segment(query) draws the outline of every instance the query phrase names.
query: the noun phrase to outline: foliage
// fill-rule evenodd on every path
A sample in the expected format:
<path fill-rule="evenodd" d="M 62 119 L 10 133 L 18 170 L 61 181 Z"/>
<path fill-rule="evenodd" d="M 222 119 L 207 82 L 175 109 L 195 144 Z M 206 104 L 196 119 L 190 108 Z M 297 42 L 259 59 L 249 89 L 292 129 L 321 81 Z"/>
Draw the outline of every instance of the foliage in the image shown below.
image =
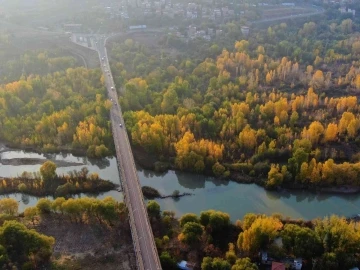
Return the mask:
<path fill-rule="evenodd" d="M 252 261 L 248 258 L 243 258 L 236 260 L 236 263 L 232 266 L 231 270 L 258 270 L 258 268 L 256 264 L 251 262 Z"/>
<path fill-rule="evenodd" d="M 156 218 L 160 217 L 160 206 L 156 201 L 152 200 L 150 200 L 149 202 L 148 200 L 147 209 L 148 213 L 150 217 L 154 217 Z"/>
<path fill-rule="evenodd" d="M 227 261 L 220 258 L 218 258 L 204 257 L 202 262 L 201 265 L 201 269 L 204 270 L 230 270 L 231 268 L 231 266 Z"/>
<path fill-rule="evenodd" d="M 0 113 L 1 117 L 0 126 L 0 138 L 18 147 L 34 147 L 47 151 L 52 151 L 65 148 L 70 149 L 87 150 L 90 156 L 97 157 L 108 155 L 112 141 L 108 119 L 108 112 L 111 106 L 111 102 L 105 98 L 105 92 L 101 80 L 101 70 L 88 70 L 84 68 L 70 68 L 65 71 L 56 72 L 45 76 L 33 75 L 26 77 L 22 76 L 19 80 L 0 86 Z"/>
<path fill-rule="evenodd" d="M 40 266 L 48 262 L 52 253 L 52 248 L 55 242 L 54 238 L 43 235 L 36 232 L 36 231 L 27 229 L 24 225 L 16 221 L 6 221 L 2 227 L 0 227 L 0 241 L 1 245 L 5 248 L 7 256 L 11 262 L 21 265 L 25 263 L 30 263 L 33 267 Z M 4 250 L 1 251 L 2 255 L 4 254 Z"/>
<path fill-rule="evenodd" d="M 18 212 L 18 203 L 15 199 L 9 198 L 4 198 L 0 200 L 0 211 L 2 214 L 13 215 L 17 214 Z"/>
<path fill-rule="evenodd" d="M 51 161 L 46 161 L 40 168 L 40 173 L 44 181 L 48 182 L 54 179 L 56 175 L 56 168 L 57 168 L 55 163 Z"/>
<path fill-rule="evenodd" d="M 278 234 L 279 230 L 281 230 L 283 225 L 277 218 L 260 216 L 254 221 L 248 229 L 240 233 L 238 238 L 237 243 L 238 248 L 248 254 L 253 255 L 258 252 L 262 248 L 266 248 L 275 238 Z"/>
<path fill-rule="evenodd" d="M 168 252 L 162 252 L 160 255 L 160 259 L 161 265 L 163 269 L 176 270 L 177 268 L 176 261 L 172 258 Z"/>
<path fill-rule="evenodd" d="M 184 225 L 181 233 L 178 238 L 179 238 L 180 241 L 189 245 L 193 245 L 199 243 L 200 241 L 200 239 L 203 233 L 203 228 L 199 223 L 193 222 L 189 222 Z"/>

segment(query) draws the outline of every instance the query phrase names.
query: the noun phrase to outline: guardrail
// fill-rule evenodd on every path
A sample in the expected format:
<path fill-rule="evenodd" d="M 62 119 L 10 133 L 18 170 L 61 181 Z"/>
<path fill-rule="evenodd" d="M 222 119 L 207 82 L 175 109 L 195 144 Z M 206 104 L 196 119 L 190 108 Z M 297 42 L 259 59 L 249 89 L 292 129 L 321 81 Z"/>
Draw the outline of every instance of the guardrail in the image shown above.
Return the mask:
<path fill-rule="evenodd" d="M 118 139 L 116 133 L 115 126 L 112 124 L 112 129 L 118 162 L 119 171 L 122 179 L 121 184 L 124 191 L 125 201 L 128 208 L 131 233 L 132 235 L 136 257 L 138 269 L 143 270 L 144 268 L 144 264 L 142 256 L 138 237 L 138 233 L 135 222 L 134 218 L 134 214 L 131 203 L 130 199 L 130 195 L 124 171 L 123 161 L 121 152 L 117 145 Z M 130 146 L 130 143 L 124 122 L 125 135 L 126 141 L 126 150 L 129 152 L 132 166 L 133 174 L 136 178 L 134 179 L 137 191 L 141 200 L 141 205 L 142 211 L 146 216 L 145 220 L 147 233 L 152 246 L 151 251 L 156 264 L 156 269 L 161 270 L 161 265 L 160 261 L 156 247 L 154 238 L 147 211 L 138 176 L 134 160 L 133 153 Z M 109 64 L 107 50 L 105 45 L 108 38 L 106 38 L 104 43 L 107 66 L 109 67 L 109 71 L 111 72 L 110 66 Z M 114 123 L 113 115 L 110 110 L 111 122 Z M 119 116 L 123 119 L 120 104 Z M 118 101 L 117 93 L 115 90 L 113 94 Z M 112 81 L 112 84 L 114 84 L 112 75 L 108 79 Z M 99 56 L 100 59 L 100 53 Z"/>
<path fill-rule="evenodd" d="M 129 197 L 129 193 L 127 185 L 125 179 L 125 174 L 123 170 L 122 160 L 121 153 L 116 144 L 117 139 L 115 130 L 114 125 L 111 125 L 115 144 L 116 153 L 118 161 L 118 167 L 121 177 L 122 181 L 120 181 L 122 188 L 124 192 L 124 197 L 128 210 L 129 219 L 131 232 L 133 241 L 135 256 L 136 254 L 137 265 L 139 270 L 144 270 L 143 260 L 141 255 L 140 248 L 137 231 L 134 219 L 133 214 L 132 206 Z M 111 113 L 111 119 L 113 123 L 113 116 Z"/>

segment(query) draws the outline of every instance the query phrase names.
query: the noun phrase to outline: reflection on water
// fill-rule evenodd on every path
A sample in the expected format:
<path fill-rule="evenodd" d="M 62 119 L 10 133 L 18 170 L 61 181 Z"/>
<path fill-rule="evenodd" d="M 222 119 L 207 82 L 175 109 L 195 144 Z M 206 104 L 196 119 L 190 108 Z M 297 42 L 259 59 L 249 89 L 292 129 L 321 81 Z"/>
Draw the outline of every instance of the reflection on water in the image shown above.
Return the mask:
<path fill-rule="evenodd" d="M 260 187 L 254 184 L 239 184 L 231 181 L 221 180 L 210 177 L 179 172 L 170 171 L 165 175 L 159 175 L 140 169 L 139 174 L 141 184 L 153 187 L 159 190 L 162 194 L 166 195 L 170 194 L 175 190 L 192 193 L 195 196 L 184 197 L 177 201 L 170 198 L 158 200 L 162 208 L 168 210 L 173 210 L 179 215 L 189 212 L 199 213 L 207 209 L 215 209 L 230 213 L 232 220 L 240 219 L 248 212 L 271 214 L 276 212 L 281 214 L 286 217 L 311 219 L 328 215 L 335 214 L 349 216 L 360 213 L 360 195 L 344 195 L 320 194 L 303 191 L 294 191 L 290 192 L 286 191 L 277 192 L 273 191 L 267 191 Z"/>
<path fill-rule="evenodd" d="M 202 211 L 209 209 L 215 209 L 228 212 L 233 220 L 241 218 L 248 212 L 270 214 L 276 212 L 286 217 L 310 219 L 333 214 L 348 216 L 360 213 L 360 195 L 344 195 L 320 194 L 304 191 L 280 192 L 268 191 L 254 184 L 247 185 L 205 176 L 172 171 L 165 173 L 158 173 L 138 168 L 139 177 L 141 184 L 156 188 L 162 195 L 170 195 L 175 190 L 195 194 L 191 196 L 187 196 L 177 200 L 171 198 L 158 200 L 163 210 L 174 210 L 178 216 L 188 212 L 193 212 L 198 214 Z M 68 162 L 84 163 L 90 173 L 95 172 L 102 178 L 119 184 L 119 178 L 116 159 L 110 158 L 99 160 L 95 160 L 84 157 L 78 157 L 68 154 L 42 154 L 20 151 L 8 151 L 0 153 L 0 158 L 40 158 L 54 160 L 62 160 Z M 39 171 L 41 165 L 31 165 L 13 166 L 0 164 L 0 176 L 13 176 L 20 175 L 23 171 L 34 172 Z M 27 206 L 35 205 L 38 199 L 36 197 L 18 194 L 13 194 L 5 197 L 11 197 L 20 202 L 20 212 Z M 56 173 L 65 174 L 69 171 L 81 169 L 84 165 L 79 166 L 71 166 L 58 168 Z M 122 201 L 122 194 L 116 191 L 109 191 L 96 197 L 103 198 L 107 196 L 111 196 Z M 81 194 L 74 197 L 89 196 L 95 196 Z"/>

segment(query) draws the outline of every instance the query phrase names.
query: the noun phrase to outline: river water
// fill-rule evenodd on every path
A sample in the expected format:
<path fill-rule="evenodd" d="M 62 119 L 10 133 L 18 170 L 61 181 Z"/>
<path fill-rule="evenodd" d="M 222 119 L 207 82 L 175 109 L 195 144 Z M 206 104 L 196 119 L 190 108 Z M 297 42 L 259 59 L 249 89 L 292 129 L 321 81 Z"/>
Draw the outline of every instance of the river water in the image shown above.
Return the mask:
<path fill-rule="evenodd" d="M 342 195 L 318 194 L 307 192 L 273 192 L 267 191 L 254 184 L 239 184 L 231 181 L 219 180 L 211 177 L 171 171 L 163 174 L 159 174 L 138 168 L 139 177 L 141 184 L 153 187 L 159 190 L 162 195 L 170 195 L 175 190 L 194 194 L 178 199 L 167 198 L 158 200 L 162 210 L 174 210 L 178 216 L 190 212 L 198 214 L 203 210 L 212 209 L 220 210 L 230 214 L 232 220 L 240 219 L 249 212 L 269 214 L 274 213 L 279 213 L 286 217 L 310 219 L 334 214 L 348 216 L 360 213 L 360 195 Z M 79 170 L 85 165 L 91 172 L 97 172 L 101 178 L 106 179 L 119 184 L 119 178 L 115 158 L 110 158 L 99 160 L 93 160 L 83 157 L 76 157 L 70 154 L 39 154 L 20 151 L 8 151 L 0 153 L 0 159 L 27 158 L 39 158 L 53 160 L 59 160 L 84 164 L 84 165 L 61 167 L 57 168 L 57 173 L 66 173 L 72 170 Z M 39 171 L 40 165 L 23 165 L 17 166 L 0 164 L 0 176 L 18 176 L 24 171 L 32 172 Z M 28 206 L 35 205 L 38 198 L 19 194 L 12 194 L 4 197 L 12 197 L 19 201 L 19 212 Z M 122 200 L 122 193 L 115 191 L 111 191 L 96 196 L 100 198 L 111 196 L 118 200 Z M 81 194 L 75 197 L 88 195 Z"/>

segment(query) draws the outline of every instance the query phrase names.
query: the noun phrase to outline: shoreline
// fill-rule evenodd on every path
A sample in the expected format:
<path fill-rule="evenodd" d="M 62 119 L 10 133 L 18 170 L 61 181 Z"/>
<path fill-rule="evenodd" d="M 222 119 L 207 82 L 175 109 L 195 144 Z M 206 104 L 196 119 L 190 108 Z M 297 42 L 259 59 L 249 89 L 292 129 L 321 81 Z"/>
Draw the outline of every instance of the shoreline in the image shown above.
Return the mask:
<path fill-rule="evenodd" d="M 223 179 L 228 181 L 232 181 L 241 184 L 255 184 L 261 187 L 265 190 L 281 192 L 279 191 L 303 191 L 320 194 L 332 194 L 337 195 L 356 194 L 360 194 L 360 187 L 354 186 L 325 187 L 318 187 L 316 188 L 300 186 L 289 186 L 285 185 L 273 190 L 265 189 L 264 184 L 265 178 L 252 177 L 247 175 L 236 172 L 231 172 L 228 177 L 220 177 L 217 179 Z M 135 161 L 142 169 L 149 170 L 153 171 L 157 173 L 165 173 L 171 170 L 173 171 L 182 172 L 188 173 L 193 175 L 197 175 L 196 173 L 189 171 L 179 170 L 174 167 L 170 162 L 165 163 L 158 160 L 153 156 L 147 153 L 138 147 L 132 147 Z M 200 175 L 217 178 L 211 173 L 205 171 Z M 163 166 L 157 166 L 160 162 Z M 137 156 L 141 154 L 141 157 Z M 157 170 L 158 167 L 161 170 Z"/>
<path fill-rule="evenodd" d="M 160 161 L 153 155 L 147 153 L 139 147 L 131 145 L 136 164 L 142 169 L 149 170 L 158 173 L 165 173 L 170 170 L 179 172 L 183 172 L 196 175 L 196 173 L 189 171 L 178 170 L 169 162 L 164 162 Z M 289 186 L 285 185 L 273 190 L 274 191 L 304 191 L 313 193 L 324 194 L 344 195 L 349 194 L 355 195 L 360 193 L 360 187 L 354 186 L 324 187 L 317 187 L 317 188 L 298 186 Z M 264 178 L 256 178 L 236 172 L 232 172 L 228 177 L 221 177 L 217 178 L 235 182 L 241 184 L 255 184 L 265 189 L 263 184 L 265 180 Z M 3 159 L 9 163 L 5 164 L 0 160 L 0 164 L 17 166 L 28 165 L 40 164 L 42 163 L 42 159 L 30 158 L 31 161 L 27 165 L 25 160 L 29 160 L 28 158 L 15 158 L 13 159 Z M 19 151 L 32 152 L 40 154 L 44 154 L 45 153 L 33 147 L 27 147 L 23 148 L 13 147 L 2 141 L 0 144 L 0 153 L 10 151 Z M 58 154 L 60 153 L 71 154 L 78 157 L 87 157 L 85 150 L 77 151 L 79 150 L 71 150 L 67 148 L 62 149 L 51 153 Z M 76 166 L 83 166 L 84 164 L 73 162 L 60 161 L 59 167 Z M 211 177 L 216 177 L 210 172 L 205 172 L 200 175 Z M 24 164 L 20 161 L 25 161 Z M 15 164 L 10 164 L 14 162 Z M 14 160 L 16 161 L 9 161 Z"/>

